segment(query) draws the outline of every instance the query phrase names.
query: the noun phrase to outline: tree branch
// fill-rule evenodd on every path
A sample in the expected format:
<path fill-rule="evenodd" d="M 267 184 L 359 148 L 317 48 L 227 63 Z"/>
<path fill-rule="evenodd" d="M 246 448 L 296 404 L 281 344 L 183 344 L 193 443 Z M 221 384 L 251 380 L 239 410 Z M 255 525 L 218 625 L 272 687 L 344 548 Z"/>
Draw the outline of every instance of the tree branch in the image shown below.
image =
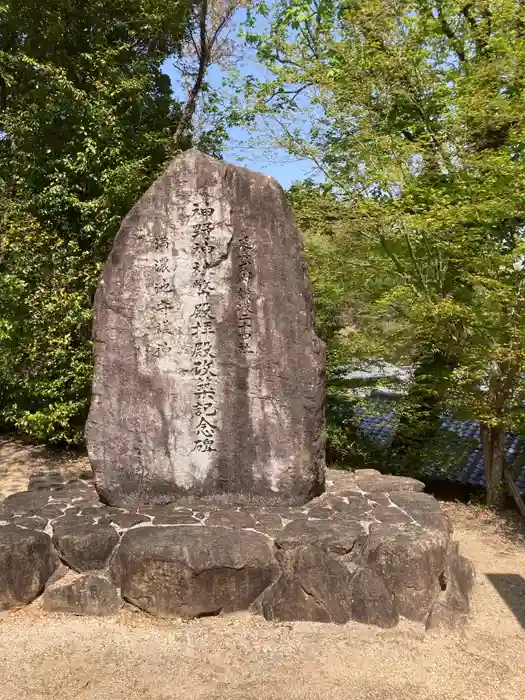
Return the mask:
<path fill-rule="evenodd" d="M 210 47 L 208 43 L 206 22 L 208 13 L 208 0 L 201 0 L 199 16 L 199 46 L 196 47 L 198 56 L 198 69 L 194 83 L 192 87 L 189 91 L 187 100 L 176 128 L 173 137 L 175 144 L 179 142 L 190 124 L 196 109 L 197 99 L 202 87 L 207 68 L 208 68 L 210 56 Z"/>
<path fill-rule="evenodd" d="M 439 2 L 437 6 L 438 15 L 443 33 L 445 34 L 450 41 L 461 63 L 464 63 L 466 58 L 464 48 L 461 44 L 460 40 L 451 27 L 444 15 L 442 6 Z M 466 6 L 467 10 L 470 6 Z"/>

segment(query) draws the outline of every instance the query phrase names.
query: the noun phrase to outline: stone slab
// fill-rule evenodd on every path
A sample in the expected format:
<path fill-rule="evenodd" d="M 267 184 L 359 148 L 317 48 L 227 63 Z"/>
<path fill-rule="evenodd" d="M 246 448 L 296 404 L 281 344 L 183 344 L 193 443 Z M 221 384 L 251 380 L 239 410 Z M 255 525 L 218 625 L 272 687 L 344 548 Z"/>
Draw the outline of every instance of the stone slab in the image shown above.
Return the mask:
<path fill-rule="evenodd" d="M 336 559 L 317 547 L 309 545 L 301 545 L 292 549 L 281 551 L 279 558 L 281 573 L 278 579 L 266 589 L 255 606 L 268 620 L 279 621 L 303 620 L 317 622 L 332 622 L 341 624 L 347 622 L 351 615 L 351 601 L 350 597 L 351 575 L 347 568 Z"/>
<path fill-rule="evenodd" d="M 93 333 L 95 364 L 91 407 L 86 427 L 87 445 L 100 497 L 108 504 L 122 506 L 173 501 L 187 495 L 229 494 L 234 502 L 305 502 L 323 491 L 325 474 L 324 417 L 324 345 L 315 335 L 312 296 L 303 256 L 301 239 L 284 192 L 271 177 L 219 161 L 193 150 L 176 158 L 125 218 L 115 240 L 95 297 Z"/>

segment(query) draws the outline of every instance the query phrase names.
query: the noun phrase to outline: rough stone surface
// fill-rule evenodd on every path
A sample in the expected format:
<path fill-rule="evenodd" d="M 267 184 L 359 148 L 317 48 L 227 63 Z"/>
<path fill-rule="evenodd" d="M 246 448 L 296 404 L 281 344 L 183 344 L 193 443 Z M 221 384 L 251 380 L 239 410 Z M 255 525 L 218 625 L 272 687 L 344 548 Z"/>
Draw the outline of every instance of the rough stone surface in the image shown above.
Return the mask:
<path fill-rule="evenodd" d="M 265 591 L 256 605 L 256 609 L 261 611 L 266 619 L 279 621 L 302 620 L 321 622 L 345 623 L 350 619 L 351 606 L 349 597 L 351 574 L 344 565 L 317 547 L 301 545 L 292 549 L 282 552 L 279 561 L 282 572 L 278 580 Z"/>
<path fill-rule="evenodd" d="M 439 504 L 435 498 L 427 494 L 419 493 L 397 492 L 399 493 L 392 493 L 390 497 L 392 503 L 404 512 L 409 513 L 411 519 L 423 527 L 430 530 L 447 531 L 450 535 L 452 531 L 451 521 L 440 508 Z"/>
<path fill-rule="evenodd" d="M 456 629 L 461 627 L 465 624 L 470 608 L 469 594 L 474 584 L 474 570 L 469 560 L 459 554 L 457 543 L 453 542 L 450 547 L 447 570 L 442 581 L 442 589 L 437 600 L 434 604 L 426 621 L 426 630 L 439 629 Z"/>
<path fill-rule="evenodd" d="M 0 606 L 15 607 L 31 600 L 46 586 L 45 607 L 92 615 L 115 610 L 115 588 L 122 588 L 127 603 L 157 615 L 193 617 L 249 608 L 272 620 L 301 620 L 343 622 L 350 620 L 391 628 L 401 615 L 425 624 L 427 629 L 454 629 L 464 624 L 469 612 L 469 597 L 474 581 L 472 565 L 459 554 L 448 517 L 433 497 L 420 491 L 420 482 L 383 476 L 370 469 L 364 473 L 328 472 L 327 492 L 303 505 L 291 506 L 285 504 L 232 506 L 227 498 L 180 503 L 140 505 L 140 510 L 111 507 L 99 502 L 93 484 L 83 480 L 18 494 L 0 503 Z M 78 572 L 93 571 L 97 574 L 80 576 L 63 565 L 55 569 L 59 557 Z M 42 530 L 53 534 L 54 552 L 49 538 Z"/>
<path fill-rule="evenodd" d="M 175 616 L 188 618 L 246 609 L 271 582 L 276 577 L 278 568 L 273 556 L 269 540 L 259 533 L 242 530 L 233 531 L 224 527 L 186 526 L 170 527 L 143 527 L 129 531 L 124 537 L 111 567 L 113 580 L 121 589 L 123 599 L 150 613 L 162 616 Z"/>
<path fill-rule="evenodd" d="M 52 574 L 48 579 L 46 583 L 46 588 L 54 584 L 72 572 L 63 562 L 59 561 L 58 566 Z"/>
<path fill-rule="evenodd" d="M 27 517 L 34 516 L 42 508 L 46 506 L 51 496 L 46 492 L 26 491 L 9 495 L 0 505 L 0 518 L 14 516 L 23 516 Z"/>
<path fill-rule="evenodd" d="M 55 528 L 53 542 L 62 560 L 75 571 L 82 572 L 105 568 L 109 558 L 119 541 L 119 536 L 114 528 L 106 524 L 96 524 L 89 526 L 84 524 L 78 525 L 61 525 Z"/>
<path fill-rule="evenodd" d="M 206 525 L 243 528 L 255 528 L 255 520 L 251 514 L 238 510 L 226 509 L 221 511 L 214 511 L 210 512 L 206 519 Z"/>
<path fill-rule="evenodd" d="M 0 527 L 0 611 L 18 607 L 28 603 L 35 599 L 43 590 L 46 583 L 58 564 L 58 560 L 54 554 L 49 536 L 44 533 L 12 526 Z"/>
<path fill-rule="evenodd" d="M 115 586 L 107 578 L 90 574 L 86 574 L 71 582 L 63 579 L 57 583 L 46 588 L 42 599 L 44 611 L 70 613 L 80 615 L 86 615 L 103 616 L 116 614 L 122 605 L 122 601 Z"/>
<path fill-rule="evenodd" d="M 356 486 L 363 491 L 371 493 L 380 492 L 415 491 L 423 491 L 424 487 L 423 483 L 413 478 L 388 475 L 384 475 L 377 471 L 372 469 L 362 469 L 355 472 L 355 478 Z"/>
<path fill-rule="evenodd" d="M 324 345 L 315 335 L 312 298 L 303 257 L 301 240 L 283 191 L 273 178 L 218 161 L 192 150 L 176 158 L 126 217 L 115 240 L 94 301 L 94 329 L 95 365 L 92 402 L 86 429 L 87 442 L 98 491 L 105 502 L 120 506 L 172 501 L 186 495 L 230 494 L 234 502 L 305 502 L 322 492 L 324 484 Z"/>
<path fill-rule="evenodd" d="M 441 630 L 456 631 L 461 629 L 466 624 L 466 615 L 457 611 L 438 600 L 433 606 L 427 619 L 425 627 L 427 631 Z"/>
<path fill-rule="evenodd" d="M 409 619 L 421 622 L 425 621 L 441 589 L 441 580 L 446 567 L 446 556 L 448 541 L 448 532 L 426 530 L 418 525 L 396 526 L 398 530 L 392 530 L 390 525 L 372 524 L 359 561 L 364 563 L 382 579 L 388 589 L 393 595 L 397 611 L 401 615 Z"/>
<path fill-rule="evenodd" d="M 356 621 L 385 628 L 393 627 L 398 623 L 399 617 L 392 594 L 387 588 L 384 581 L 374 572 L 367 568 L 359 568 L 352 577 L 349 588 L 351 618 Z"/>
<path fill-rule="evenodd" d="M 302 545 L 311 544 L 329 552 L 342 555 L 352 550 L 357 539 L 364 534 L 363 527 L 358 523 L 346 523 L 336 520 L 312 520 L 300 518 L 289 523 L 276 538 L 276 546 L 283 549 L 292 549 Z"/>
<path fill-rule="evenodd" d="M 50 497 L 53 502 L 59 502 L 64 504 L 86 506 L 89 504 L 99 504 L 99 498 L 94 485 L 93 481 L 85 481 L 78 479 L 73 479 L 62 486 L 49 492 Z"/>
<path fill-rule="evenodd" d="M 140 523 L 150 522 L 150 518 L 146 516 L 139 513 L 128 513 L 123 512 L 111 515 L 109 519 L 111 523 L 116 524 L 119 528 L 124 529 L 128 529 Z"/>
<path fill-rule="evenodd" d="M 469 595 L 475 580 L 475 573 L 472 564 L 468 559 L 456 552 L 452 557 L 449 570 L 449 577 L 446 588 L 446 601 L 448 605 L 465 613 L 470 612 L 470 604 Z"/>
<path fill-rule="evenodd" d="M 37 516 L 15 516 L 9 521 L 14 525 L 21 527 L 27 528 L 27 529 L 44 531 L 46 528 L 48 522 L 46 518 Z"/>
<path fill-rule="evenodd" d="M 359 469 L 354 472 L 330 470 L 329 474 L 326 479 L 330 481 L 329 488 L 330 492 L 336 495 L 343 495 L 348 492 L 367 493 L 380 495 L 383 492 L 411 491 L 420 492 L 424 490 L 424 484 L 416 479 L 405 477 L 397 477 L 389 475 L 383 475 L 379 471 L 372 469 Z"/>

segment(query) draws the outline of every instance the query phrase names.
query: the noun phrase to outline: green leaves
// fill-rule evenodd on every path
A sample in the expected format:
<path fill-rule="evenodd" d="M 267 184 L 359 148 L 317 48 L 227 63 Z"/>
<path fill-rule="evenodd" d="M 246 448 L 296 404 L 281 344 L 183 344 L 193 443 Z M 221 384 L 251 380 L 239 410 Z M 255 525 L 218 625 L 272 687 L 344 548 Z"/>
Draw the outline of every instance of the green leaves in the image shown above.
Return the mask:
<path fill-rule="evenodd" d="M 177 52 L 187 29 L 187 2 L 162 3 L 157 0 L 58 0 L 49 4 L 30 0 L 13 0 L 4 4 L 0 17 L 0 186 L 0 417 L 4 423 L 39 441 L 81 443 L 89 398 L 91 375 L 91 304 L 100 271 L 121 220 L 176 149 L 190 145 L 186 134 L 180 144 L 172 141 L 182 106 L 173 98 L 169 78 L 160 71 L 163 61 Z M 206 146 L 212 151 L 217 144 L 209 134 Z"/>
<path fill-rule="evenodd" d="M 417 367 L 435 357 L 447 357 L 455 370 L 439 388 L 440 410 L 450 410 L 508 428 L 522 421 L 525 338 L 524 271 L 521 266 L 525 236 L 525 110 L 525 39 L 522 4 L 516 0 L 482 0 L 473 3 L 427 0 L 371 0 L 349 3 L 282 0 L 274 8 L 268 28 L 252 40 L 269 77 L 245 93 L 255 113 L 263 115 L 275 138 L 293 155 L 310 158 L 324 179 L 323 196 L 304 198 L 293 192 L 295 210 L 306 237 L 322 332 L 334 348 L 343 342 L 350 357 L 377 357 Z M 324 218 L 330 206 L 337 216 L 329 222 Z"/>

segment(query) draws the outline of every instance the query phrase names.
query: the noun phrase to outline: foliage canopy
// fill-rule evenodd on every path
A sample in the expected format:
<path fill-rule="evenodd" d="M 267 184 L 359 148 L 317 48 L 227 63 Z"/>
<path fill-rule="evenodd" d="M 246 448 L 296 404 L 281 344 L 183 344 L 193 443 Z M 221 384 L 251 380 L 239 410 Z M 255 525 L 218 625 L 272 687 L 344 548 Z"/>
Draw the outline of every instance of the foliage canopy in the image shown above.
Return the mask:
<path fill-rule="evenodd" d="M 181 0 L 166 3 L 152 0 L 68 0 L 8 0 L 0 3 L 0 414 L 4 423 L 35 439 L 56 442 L 79 442 L 82 438 L 91 378 L 90 309 L 99 273 L 121 219 L 177 148 L 187 148 L 191 142 L 191 123 L 173 140 L 183 107 L 174 99 L 169 78 L 161 68 L 166 59 L 177 54 L 189 29 L 191 3 Z M 207 137 L 201 147 L 214 154 L 220 144 Z"/>
<path fill-rule="evenodd" d="M 525 12 L 520 0 L 349 0 L 281 0 L 270 10 L 263 2 L 258 9 L 271 26 L 261 33 L 252 14 L 244 31 L 268 71 L 266 78 L 249 77 L 245 93 L 253 108 L 251 118 L 272 124 L 272 138 L 294 155 L 310 158 L 324 177 L 318 192 L 339 205 L 340 222 L 327 237 L 327 246 L 338 250 L 340 264 L 352 272 L 345 275 L 345 293 L 354 310 L 354 324 L 345 339 L 355 356 L 382 358 L 426 368 L 419 374 L 418 397 L 428 415 L 446 409 L 481 420 L 486 452 L 486 468 L 492 493 L 502 473 L 502 440 L 505 430 L 523 423 L 525 339 L 524 288 L 525 158 Z M 341 293 L 324 290 L 333 301 Z"/>

